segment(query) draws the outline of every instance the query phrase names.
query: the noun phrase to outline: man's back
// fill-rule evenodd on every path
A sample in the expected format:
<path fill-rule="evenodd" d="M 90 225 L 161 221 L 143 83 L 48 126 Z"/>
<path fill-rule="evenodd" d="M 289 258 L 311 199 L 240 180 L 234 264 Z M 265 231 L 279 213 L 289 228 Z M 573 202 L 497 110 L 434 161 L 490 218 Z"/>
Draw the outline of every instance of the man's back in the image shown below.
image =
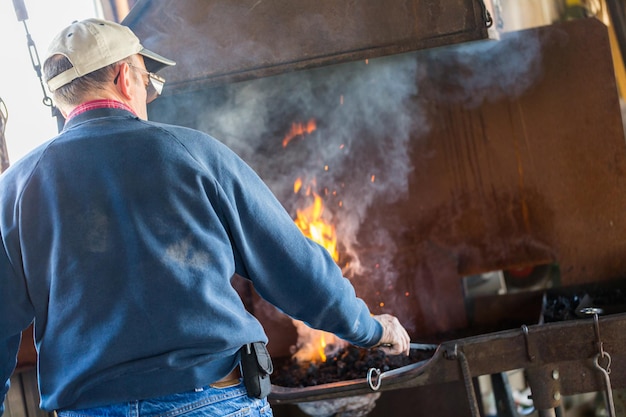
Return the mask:
<path fill-rule="evenodd" d="M 115 116 L 76 124 L 12 168 L 2 182 L 2 223 L 16 234 L 6 233 L 7 249 L 14 265 L 23 265 L 30 297 L 36 309 L 36 338 L 47 342 L 40 350 L 41 385 L 64 387 L 59 398 L 42 398 L 44 402 L 72 403 L 84 395 L 97 402 L 100 393 L 109 396 L 113 390 L 124 396 L 145 390 L 150 381 L 169 380 L 161 389 L 168 393 L 177 385 L 182 389 L 194 388 L 194 378 L 182 371 L 172 374 L 163 365 L 198 372 L 197 363 L 213 361 L 205 371 L 209 380 L 233 369 L 236 351 L 251 340 L 267 340 L 259 323 L 247 314 L 237 294 L 229 282 L 235 271 L 233 252 L 227 230 L 214 208 L 220 198 L 208 166 L 199 171 L 197 163 L 180 142 L 166 132 L 116 109 Z M 205 140 L 206 151 L 214 153 L 217 167 L 225 149 Z M 150 387 L 150 392 L 160 394 L 158 387 Z"/>

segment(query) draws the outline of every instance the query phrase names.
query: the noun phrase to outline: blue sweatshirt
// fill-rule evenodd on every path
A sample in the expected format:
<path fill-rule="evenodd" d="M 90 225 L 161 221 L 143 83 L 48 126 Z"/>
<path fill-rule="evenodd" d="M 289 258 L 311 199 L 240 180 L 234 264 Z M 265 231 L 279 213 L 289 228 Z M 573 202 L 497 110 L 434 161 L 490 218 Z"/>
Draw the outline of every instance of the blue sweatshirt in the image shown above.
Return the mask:
<path fill-rule="evenodd" d="M 42 408 L 47 410 L 85 408 L 170 394 L 204 386 L 227 375 L 238 364 L 237 350 L 245 343 L 268 340 L 261 325 L 246 309 L 230 281 L 235 273 L 249 279 L 262 297 L 293 318 L 333 333 L 358 346 L 371 347 L 382 337 L 382 329 L 324 248 L 304 237 L 291 218 L 253 170 L 221 143 L 203 133 L 191 129 L 145 121 L 124 110 L 107 108 L 88 111 L 69 120 L 62 133 L 10 167 L 0 178 L 0 230 L 3 245 L 0 251 L 0 400 L 4 399 L 16 361 L 20 332 L 34 320 Z"/>

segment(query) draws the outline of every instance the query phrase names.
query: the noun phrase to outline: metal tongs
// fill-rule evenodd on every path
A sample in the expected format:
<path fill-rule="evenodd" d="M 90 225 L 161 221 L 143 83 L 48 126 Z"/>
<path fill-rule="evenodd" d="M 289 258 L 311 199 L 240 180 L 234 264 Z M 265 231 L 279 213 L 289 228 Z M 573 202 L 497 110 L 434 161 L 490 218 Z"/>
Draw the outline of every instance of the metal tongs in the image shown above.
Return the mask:
<path fill-rule="evenodd" d="M 405 372 L 405 367 L 399 368 L 384 372 L 382 372 L 377 368 L 369 368 L 367 375 L 367 381 L 370 388 L 374 391 L 379 390 L 383 379 L 387 377 L 392 376 Z M 428 351 L 437 349 L 438 345 L 434 344 L 410 343 L 410 350 L 417 350 Z M 417 363 L 409 366 L 416 366 L 421 365 L 423 361 Z M 385 344 L 381 345 L 385 347 Z"/>

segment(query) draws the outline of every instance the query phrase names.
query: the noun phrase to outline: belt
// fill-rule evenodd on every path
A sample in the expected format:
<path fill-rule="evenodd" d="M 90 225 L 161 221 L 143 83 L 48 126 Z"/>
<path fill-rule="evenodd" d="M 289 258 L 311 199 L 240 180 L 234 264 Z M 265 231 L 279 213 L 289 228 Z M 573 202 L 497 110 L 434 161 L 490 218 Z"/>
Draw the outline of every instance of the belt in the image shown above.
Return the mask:
<path fill-rule="evenodd" d="M 210 384 L 211 387 L 216 388 L 224 388 L 232 386 L 239 384 L 241 376 L 241 373 L 238 365 L 229 374 L 214 383 Z"/>

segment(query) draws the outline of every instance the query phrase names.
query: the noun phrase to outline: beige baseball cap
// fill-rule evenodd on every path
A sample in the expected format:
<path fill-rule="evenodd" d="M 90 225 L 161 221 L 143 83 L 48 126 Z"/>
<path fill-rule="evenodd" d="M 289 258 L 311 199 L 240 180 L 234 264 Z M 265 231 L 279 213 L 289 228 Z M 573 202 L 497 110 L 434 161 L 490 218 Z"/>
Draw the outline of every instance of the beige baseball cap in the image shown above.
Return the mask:
<path fill-rule="evenodd" d="M 128 27 L 109 21 L 93 18 L 75 22 L 62 31 L 54 38 L 49 46 L 46 59 L 58 54 L 63 55 L 69 59 L 73 67 L 47 81 L 48 87 L 52 92 L 78 78 L 135 54 L 141 54 L 145 59 L 147 71 L 155 72 L 167 66 L 175 65 L 175 62 L 144 48 L 135 34 Z"/>

